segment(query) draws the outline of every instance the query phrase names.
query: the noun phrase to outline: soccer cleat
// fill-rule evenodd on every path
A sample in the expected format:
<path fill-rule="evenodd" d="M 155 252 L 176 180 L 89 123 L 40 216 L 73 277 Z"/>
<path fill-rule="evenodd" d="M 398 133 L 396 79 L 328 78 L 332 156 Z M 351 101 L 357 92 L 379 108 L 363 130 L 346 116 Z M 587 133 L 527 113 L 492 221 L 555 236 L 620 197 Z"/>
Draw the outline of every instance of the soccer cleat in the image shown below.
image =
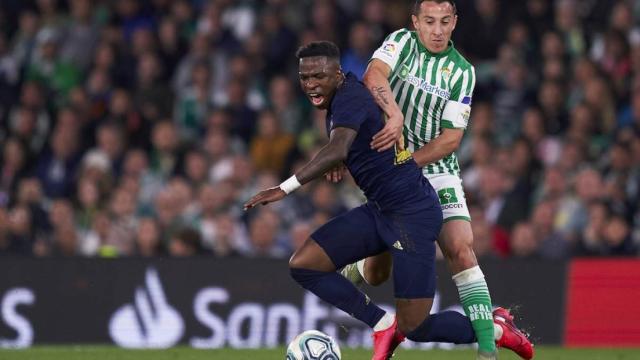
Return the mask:
<path fill-rule="evenodd" d="M 353 284 L 356 286 L 360 286 L 363 284 L 364 280 L 357 267 L 357 262 L 345 266 L 340 272 L 342 276 L 343 276 Z"/>
<path fill-rule="evenodd" d="M 394 351 L 400 343 L 404 341 L 405 337 L 398 329 L 397 319 L 394 318 L 394 322 L 389 328 L 380 331 L 376 331 L 373 333 L 374 347 L 374 352 L 372 360 L 386 360 L 391 359 Z"/>
<path fill-rule="evenodd" d="M 507 348 L 513 351 L 522 358 L 528 360 L 533 358 L 534 354 L 533 344 L 531 343 L 526 334 L 517 328 L 513 320 L 513 317 L 508 310 L 498 306 L 493 312 L 494 323 L 500 326 L 503 331 L 501 338 L 496 341 L 497 347 Z"/>

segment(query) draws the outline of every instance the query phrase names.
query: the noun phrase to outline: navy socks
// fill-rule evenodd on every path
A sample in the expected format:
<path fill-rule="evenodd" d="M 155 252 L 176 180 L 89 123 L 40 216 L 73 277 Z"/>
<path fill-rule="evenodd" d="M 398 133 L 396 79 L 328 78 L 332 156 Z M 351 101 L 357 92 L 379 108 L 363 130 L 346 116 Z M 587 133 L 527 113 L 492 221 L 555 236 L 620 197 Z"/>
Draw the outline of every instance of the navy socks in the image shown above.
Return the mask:
<path fill-rule="evenodd" d="M 361 292 L 350 282 L 344 277 L 336 272 L 326 272 L 304 269 L 290 268 L 291 277 L 303 287 L 325 301 L 342 310 L 373 328 L 385 313 L 385 312 L 372 302 L 366 295 Z"/>
<path fill-rule="evenodd" d="M 468 344 L 476 342 L 476 337 L 471 322 L 466 316 L 454 311 L 447 311 L 435 314 L 432 314 L 421 324 L 417 328 L 406 334 L 407 338 L 413 341 L 420 342 L 444 342 L 458 344 Z"/>

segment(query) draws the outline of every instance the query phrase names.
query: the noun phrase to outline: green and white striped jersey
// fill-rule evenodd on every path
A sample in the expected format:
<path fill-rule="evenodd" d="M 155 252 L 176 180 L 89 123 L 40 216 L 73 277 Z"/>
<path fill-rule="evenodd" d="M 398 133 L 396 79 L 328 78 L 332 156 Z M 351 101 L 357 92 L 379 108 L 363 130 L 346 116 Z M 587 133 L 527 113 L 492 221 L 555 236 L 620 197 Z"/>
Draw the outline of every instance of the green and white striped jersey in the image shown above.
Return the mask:
<path fill-rule="evenodd" d="M 413 152 L 437 137 L 443 128 L 455 128 L 466 129 L 470 113 L 471 98 L 475 83 L 475 69 L 456 49 L 451 41 L 446 51 L 436 54 L 429 52 L 420 42 L 416 32 L 402 29 L 390 34 L 372 56 L 373 59 L 378 59 L 389 65 L 391 69 L 389 80 L 395 99 L 404 115 L 404 137 L 408 150 Z M 442 159 L 423 168 L 424 176 L 443 174 L 459 175 L 459 166 L 456 155 L 452 153 Z"/>

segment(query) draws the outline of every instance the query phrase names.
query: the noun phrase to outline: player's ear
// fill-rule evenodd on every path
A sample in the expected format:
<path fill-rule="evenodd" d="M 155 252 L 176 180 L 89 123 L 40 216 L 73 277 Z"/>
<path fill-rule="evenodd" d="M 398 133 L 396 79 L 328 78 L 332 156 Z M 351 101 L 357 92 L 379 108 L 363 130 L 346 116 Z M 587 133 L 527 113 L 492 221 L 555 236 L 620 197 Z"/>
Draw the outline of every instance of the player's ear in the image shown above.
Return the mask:
<path fill-rule="evenodd" d="M 454 15 L 453 17 L 452 26 L 453 24 L 452 31 L 455 30 L 456 24 L 457 26 L 458 15 Z"/>
<path fill-rule="evenodd" d="M 338 61 L 337 65 L 336 78 L 338 82 L 342 80 L 344 76 L 344 74 L 341 67 L 340 63 Z"/>
<path fill-rule="evenodd" d="M 414 29 L 418 30 L 419 24 L 418 17 L 415 15 L 411 15 L 412 25 L 413 23 Z"/>

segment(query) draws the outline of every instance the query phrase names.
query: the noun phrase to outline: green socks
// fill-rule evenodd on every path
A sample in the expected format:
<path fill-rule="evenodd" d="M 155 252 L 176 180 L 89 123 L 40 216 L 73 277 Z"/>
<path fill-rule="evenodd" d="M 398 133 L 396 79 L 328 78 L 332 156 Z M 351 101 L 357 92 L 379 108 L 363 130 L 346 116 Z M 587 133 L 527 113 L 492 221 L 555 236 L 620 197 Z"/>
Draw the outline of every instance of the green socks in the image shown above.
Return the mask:
<path fill-rule="evenodd" d="M 465 270 L 457 274 L 452 277 L 458 289 L 460 300 L 465 313 L 470 320 L 475 333 L 480 351 L 485 352 L 494 352 L 496 349 L 495 345 L 491 298 L 488 289 L 484 276 L 478 265 L 475 267 Z"/>

